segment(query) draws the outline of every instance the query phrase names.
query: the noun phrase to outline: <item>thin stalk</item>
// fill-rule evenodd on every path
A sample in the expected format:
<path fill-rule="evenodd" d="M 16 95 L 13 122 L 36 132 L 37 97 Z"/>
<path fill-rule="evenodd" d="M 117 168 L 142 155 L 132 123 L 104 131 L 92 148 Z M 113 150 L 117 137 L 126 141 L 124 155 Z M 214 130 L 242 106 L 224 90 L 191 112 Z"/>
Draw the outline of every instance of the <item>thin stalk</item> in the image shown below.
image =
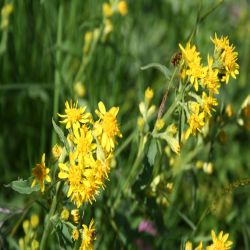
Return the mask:
<path fill-rule="evenodd" d="M 49 235 L 51 231 L 51 227 L 52 223 L 51 221 L 51 217 L 55 214 L 58 200 L 58 194 L 60 190 L 61 184 L 63 183 L 59 182 L 58 181 L 56 189 L 56 193 L 54 197 L 53 198 L 50 210 L 48 215 L 46 219 L 44 231 L 42 237 L 40 246 L 40 250 L 42 250 L 46 249 L 47 244 L 47 240 L 48 236 Z"/>
<path fill-rule="evenodd" d="M 59 104 L 59 98 L 61 87 L 60 71 L 59 66 L 60 65 L 62 56 L 61 49 L 58 49 L 56 52 L 56 67 L 54 76 L 55 80 L 54 85 L 55 86 L 54 93 L 54 98 L 53 115 L 56 116 L 58 112 Z M 63 5 L 62 3 L 59 7 L 58 15 L 57 32 L 57 39 L 56 43 L 58 47 L 60 47 L 62 42 L 63 14 Z M 54 145 L 56 141 L 56 134 L 53 130 L 52 135 L 52 145 Z"/>

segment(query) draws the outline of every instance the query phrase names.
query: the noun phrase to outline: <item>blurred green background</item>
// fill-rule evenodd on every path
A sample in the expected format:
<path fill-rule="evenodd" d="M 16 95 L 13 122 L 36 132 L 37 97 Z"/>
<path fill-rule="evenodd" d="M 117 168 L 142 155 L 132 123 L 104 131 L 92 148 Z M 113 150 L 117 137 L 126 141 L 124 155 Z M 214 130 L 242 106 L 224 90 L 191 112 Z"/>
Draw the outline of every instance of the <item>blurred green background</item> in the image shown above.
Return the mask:
<path fill-rule="evenodd" d="M 138 104 L 142 100 L 146 87 L 151 86 L 155 92 L 154 103 L 159 106 L 165 87 L 164 79 L 158 71 L 154 70 L 141 71 L 140 67 L 152 62 L 158 62 L 170 67 L 170 61 L 174 53 L 178 52 L 178 43 L 184 44 L 194 27 L 198 13 L 204 14 L 218 5 L 216 9 L 200 23 L 193 41 L 198 47 L 205 61 L 207 54 L 214 52 L 210 38 L 215 32 L 219 35 L 227 35 L 239 53 L 240 76 L 221 89 L 220 98 L 221 110 L 231 103 L 235 115 L 223 125 L 223 131 L 228 139 L 222 143 L 216 143 L 209 157 L 214 166 L 214 172 L 210 175 L 200 171 L 184 171 L 181 184 L 174 203 L 170 208 L 163 208 L 145 200 L 140 192 L 137 197 L 127 199 L 116 214 L 112 215 L 112 200 L 115 195 L 114 189 L 119 183 L 119 178 L 126 178 L 135 150 L 132 143 L 116 158 L 116 166 L 112 171 L 105 191 L 94 205 L 89 213 L 95 214 L 100 236 L 97 242 L 97 249 L 142 249 L 135 244 L 137 238 L 142 238 L 151 249 L 180 249 L 186 238 L 196 241 L 208 237 L 211 229 L 228 231 L 235 244 L 234 249 L 250 250 L 250 212 L 249 185 L 239 188 L 216 200 L 219 212 L 208 214 L 196 231 L 183 219 L 184 215 L 194 222 L 198 222 L 205 207 L 209 206 L 209 197 L 216 194 L 216 190 L 233 181 L 250 177 L 250 140 L 249 131 L 237 123 L 237 115 L 244 100 L 250 93 L 250 2 L 246 0 L 235 1 L 231 0 L 225 1 L 219 5 L 219 1 L 202 0 L 128 0 L 128 14 L 124 16 L 116 15 L 112 16 L 113 31 L 104 39 L 99 40 L 85 62 L 83 56 L 84 34 L 102 26 L 102 5 L 105 1 L 97 0 L 52 1 L 48 0 L 33 1 L 29 0 L 17 1 L 0 1 L 0 8 L 7 2 L 13 3 L 14 9 L 10 15 L 8 28 L 0 30 L 0 118 L 0 159 L 1 177 L 0 207 L 9 209 L 22 208 L 27 200 L 3 185 L 19 177 L 28 178 L 35 163 L 40 161 L 42 153 L 46 151 L 47 159 L 51 160 L 51 151 L 53 132 L 51 118 L 58 119 L 55 113 L 64 111 L 64 101 L 70 99 L 79 99 L 79 103 L 86 104 L 92 112 L 101 99 L 108 107 L 120 106 L 119 121 L 123 137 L 120 144 L 134 131 L 138 115 Z M 155 222 L 158 232 L 158 236 L 141 235 L 136 228 L 139 220 L 146 217 Z M 87 93 L 82 97 L 77 95 L 74 85 L 79 79 L 85 87 Z M 2 239 L 11 232 L 16 214 L 7 227 L 0 226 Z M 192 205 L 192 189 L 197 189 L 197 205 Z M 77 73 L 83 62 L 87 64 L 77 80 Z M 21 228 L 13 238 L 23 234 Z M 57 94 L 59 98 L 57 107 L 55 99 Z M 172 219 L 168 221 L 170 212 Z M 5 218 L 5 214 L 0 217 Z"/>

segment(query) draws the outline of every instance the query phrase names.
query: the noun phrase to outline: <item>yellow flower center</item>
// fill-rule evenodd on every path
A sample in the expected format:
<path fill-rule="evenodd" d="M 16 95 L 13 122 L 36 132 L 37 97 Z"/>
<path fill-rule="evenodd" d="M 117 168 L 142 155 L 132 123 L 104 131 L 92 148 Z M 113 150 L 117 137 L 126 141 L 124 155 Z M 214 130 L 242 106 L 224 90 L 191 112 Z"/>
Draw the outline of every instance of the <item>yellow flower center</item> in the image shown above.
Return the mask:
<path fill-rule="evenodd" d="M 71 109 L 66 110 L 66 113 L 68 117 L 68 121 L 71 122 L 75 122 L 80 120 L 81 118 L 81 113 L 82 113 L 80 109 L 75 108 L 71 108 Z"/>

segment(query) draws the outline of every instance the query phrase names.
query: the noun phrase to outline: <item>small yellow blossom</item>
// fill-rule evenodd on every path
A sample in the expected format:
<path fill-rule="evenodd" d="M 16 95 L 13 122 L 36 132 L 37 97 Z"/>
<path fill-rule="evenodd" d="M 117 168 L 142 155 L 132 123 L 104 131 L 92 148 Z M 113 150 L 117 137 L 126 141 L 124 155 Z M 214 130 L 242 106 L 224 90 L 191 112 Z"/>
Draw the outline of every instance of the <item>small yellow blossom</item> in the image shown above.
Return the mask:
<path fill-rule="evenodd" d="M 52 153 L 54 158 L 57 160 L 59 159 L 61 155 L 63 150 L 62 147 L 57 144 L 55 144 L 52 149 Z"/>
<path fill-rule="evenodd" d="M 154 91 L 149 87 L 148 87 L 145 92 L 145 99 L 147 102 L 151 102 L 149 101 L 153 98 L 154 94 Z"/>
<path fill-rule="evenodd" d="M 79 230 L 76 228 L 74 228 L 72 232 L 72 238 L 74 241 L 78 240 L 79 236 Z"/>
<path fill-rule="evenodd" d="M 31 216 L 30 223 L 32 228 L 36 228 L 37 227 L 39 223 L 39 219 L 38 215 L 35 214 Z"/>
<path fill-rule="evenodd" d="M 142 130 L 144 128 L 145 122 L 143 118 L 144 117 L 139 116 L 137 120 L 137 125 L 140 130 Z"/>
<path fill-rule="evenodd" d="M 106 109 L 103 103 L 104 102 L 99 102 L 98 105 L 99 110 L 95 111 L 98 117 L 99 117 L 99 121 L 96 122 L 94 126 L 95 130 L 95 135 L 100 138 L 101 144 L 104 149 L 108 152 L 114 151 L 113 150 L 115 146 L 115 136 L 122 137 L 122 135 L 119 129 L 119 128 L 116 117 L 118 113 L 119 109 L 118 107 L 113 107 L 108 111 L 106 111 Z"/>
<path fill-rule="evenodd" d="M 75 83 L 74 86 L 74 91 L 76 95 L 76 96 L 80 97 L 84 97 L 86 93 L 86 91 L 85 87 L 82 83 L 82 82 L 79 81 Z"/>
<path fill-rule="evenodd" d="M 45 183 L 45 179 L 47 182 L 51 182 L 51 179 L 49 175 L 48 175 L 50 170 L 48 169 L 50 168 L 46 168 L 45 163 L 45 154 L 42 155 L 41 163 L 36 164 L 36 165 L 32 170 L 32 174 L 33 174 L 35 178 L 32 183 L 32 187 L 34 187 L 37 182 L 40 184 L 40 188 L 43 193 L 45 189 L 44 181 Z"/>
<path fill-rule="evenodd" d="M 113 30 L 113 25 L 111 20 L 110 19 L 106 19 L 104 22 L 104 35 L 106 36 L 112 32 Z"/>
<path fill-rule="evenodd" d="M 112 7 L 109 3 L 105 3 L 102 5 L 102 9 L 104 17 L 111 17 L 113 15 L 113 11 Z"/>
<path fill-rule="evenodd" d="M 221 80 L 223 82 L 224 82 L 228 83 L 229 79 L 230 76 L 236 79 L 236 75 L 239 74 L 239 66 L 236 61 L 237 61 L 238 57 L 238 53 L 234 51 L 235 47 L 234 46 L 229 44 L 229 42 L 228 37 L 224 37 L 218 38 L 216 33 L 215 36 L 212 40 L 215 46 L 215 51 L 220 54 L 219 58 L 223 67 L 224 68 L 220 69 L 223 76 Z"/>
<path fill-rule="evenodd" d="M 84 36 L 84 39 L 85 43 L 90 43 L 92 41 L 93 37 L 93 32 L 91 31 L 87 31 Z"/>
<path fill-rule="evenodd" d="M 118 10 L 121 15 L 124 16 L 126 15 L 128 11 L 127 2 L 122 0 L 123 1 L 119 1 L 118 6 Z"/>
<path fill-rule="evenodd" d="M 188 240 L 185 244 L 185 250 L 192 250 L 193 248 L 192 247 L 192 243 L 189 241 Z"/>
<path fill-rule="evenodd" d="M 8 3 L 4 5 L 1 11 L 1 29 L 6 29 L 8 27 L 9 23 L 9 15 L 13 12 L 14 8 L 12 3 Z"/>
<path fill-rule="evenodd" d="M 71 127 L 75 126 L 78 128 L 80 127 L 80 123 L 84 124 L 90 121 L 91 117 L 90 113 L 84 113 L 86 109 L 86 107 L 82 107 L 78 108 L 78 106 L 77 102 L 73 104 L 71 100 L 70 103 L 67 100 L 65 103 L 65 113 L 64 115 L 60 114 L 58 114 L 63 120 L 59 122 L 67 124 L 66 125 L 66 129 L 70 129 Z"/>
<path fill-rule="evenodd" d="M 60 216 L 62 220 L 63 220 L 67 221 L 69 218 L 69 210 L 65 208 L 63 208 L 63 209 Z"/>
<path fill-rule="evenodd" d="M 208 55 L 207 62 L 208 60 L 208 65 L 205 69 L 205 75 L 203 79 L 201 79 L 201 82 L 205 88 L 206 88 L 213 94 L 218 94 L 219 92 L 220 84 L 218 76 L 219 71 L 217 70 L 219 69 L 213 69 L 213 58 Z"/>
<path fill-rule="evenodd" d="M 216 235 L 213 229 L 211 232 L 211 234 L 213 243 L 206 248 L 206 250 L 227 250 L 231 249 L 233 242 L 228 240 L 229 234 L 224 234 L 223 236 L 223 231 L 220 232 L 218 238 Z"/>
<path fill-rule="evenodd" d="M 164 127 L 165 123 L 163 119 L 157 119 L 155 126 L 156 129 L 159 130 L 160 130 Z"/>
<path fill-rule="evenodd" d="M 234 115 L 234 111 L 232 105 L 233 104 L 228 104 L 226 107 L 225 112 L 228 118 L 230 118 Z"/>
<path fill-rule="evenodd" d="M 30 226 L 30 221 L 28 220 L 24 220 L 22 224 L 23 229 L 26 235 L 27 233 L 28 235 L 28 233 Z"/>
<path fill-rule="evenodd" d="M 211 115 L 211 111 L 214 111 L 214 108 L 213 107 L 218 105 L 218 103 L 216 99 L 211 95 L 207 95 L 204 91 L 202 94 L 202 107 L 206 117 L 207 114 L 210 118 Z"/>
<path fill-rule="evenodd" d="M 82 225 L 83 229 L 82 238 L 82 242 L 80 248 L 80 250 L 93 250 L 94 248 L 93 243 L 95 239 L 96 241 L 96 233 L 94 225 L 94 220 L 92 219 L 89 225 L 89 228 L 88 226 L 84 224 Z"/>
<path fill-rule="evenodd" d="M 38 250 L 39 248 L 39 242 L 37 240 L 33 239 L 31 243 L 31 249 L 34 250 Z"/>
<path fill-rule="evenodd" d="M 72 218 L 74 223 L 77 224 L 78 224 L 78 223 L 80 219 L 79 210 L 77 209 L 73 209 L 71 212 Z"/>
<path fill-rule="evenodd" d="M 192 113 L 189 118 L 188 120 L 189 126 L 188 130 L 186 132 L 185 136 L 186 140 L 188 138 L 190 134 L 196 135 L 197 131 L 199 131 L 199 133 L 205 124 L 204 120 L 205 118 L 205 114 L 204 112 L 200 112 L 200 105 L 197 103 L 193 103 L 191 109 Z"/>

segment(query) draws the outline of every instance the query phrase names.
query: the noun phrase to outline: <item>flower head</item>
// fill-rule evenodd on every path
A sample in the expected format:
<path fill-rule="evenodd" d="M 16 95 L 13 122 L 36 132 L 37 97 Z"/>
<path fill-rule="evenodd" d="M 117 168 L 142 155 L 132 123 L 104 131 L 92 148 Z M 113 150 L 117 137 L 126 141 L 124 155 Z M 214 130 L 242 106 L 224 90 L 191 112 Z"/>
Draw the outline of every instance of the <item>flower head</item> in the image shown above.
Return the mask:
<path fill-rule="evenodd" d="M 215 110 L 214 109 L 213 107 L 218 105 L 217 99 L 212 96 L 213 95 L 208 95 L 204 92 L 202 92 L 202 106 L 204 113 L 210 117 L 211 115 L 211 111 Z"/>
<path fill-rule="evenodd" d="M 45 189 L 44 181 L 45 183 L 45 179 L 47 182 L 51 182 L 51 179 L 49 175 L 48 175 L 50 170 L 48 169 L 50 168 L 46 168 L 45 163 L 45 154 L 42 155 L 41 163 L 36 164 L 36 166 L 32 169 L 32 173 L 35 178 L 32 183 L 32 187 L 34 187 L 37 182 L 40 184 L 40 188 L 43 193 Z"/>
<path fill-rule="evenodd" d="M 126 15 L 128 11 L 127 2 L 123 0 L 121 1 L 119 1 L 118 6 L 118 10 L 121 15 L 124 16 Z"/>
<path fill-rule="evenodd" d="M 116 117 L 118 113 L 119 109 L 118 107 L 113 107 L 108 111 L 106 111 L 106 109 L 102 101 L 98 103 L 99 110 L 95 111 L 100 120 L 95 123 L 95 135 L 99 137 L 100 137 L 101 144 L 104 149 L 108 152 L 114 151 L 113 150 L 115 146 L 115 136 L 123 137 L 122 136 L 122 135 L 119 129 L 119 128 Z"/>
<path fill-rule="evenodd" d="M 223 231 L 220 232 L 218 238 L 216 235 L 213 229 L 211 232 L 211 234 L 213 243 L 206 248 L 208 250 L 229 250 L 231 247 L 233 243 L 233 242 L 228 240 L 229 234 L 224 234 L 223 236 Z"/>
<path fill-rule="evenodd" d="M 82 225 L 83 229 L 82 238 L 82 242 L 80 248 L 80 250 L 94 250 L 93 241 L 96 240 L 96 233 L 94 225 L 94 221 L 92 218 L 89 226 L 88 226 L 84 224 Z"/>
<path fill-rule="evenodd" d="M 76 228 L 74 228 L 72 232 L 72 238 L 74 241 L 78 240 L 79 236 L 79 230 Z"/>
<path fill-rule="evenodd" d="M 80 123 L 84 124 L 85 123 L 89 122 L 91 117 L 90 113 L 84 113 L 86 109 L 86 107 L 82 107 L 78 108 L 78 106 L 77 102 L 73 104 L 71 100 L 70 103 L 67 100 L 65 103 L 65 114 L 58 114 L 63 120 L 59 122 L 67 124 L 66 125 L 67 130 L 68 129 L 75 126 L 78 128 L 80 127 Z"/>

